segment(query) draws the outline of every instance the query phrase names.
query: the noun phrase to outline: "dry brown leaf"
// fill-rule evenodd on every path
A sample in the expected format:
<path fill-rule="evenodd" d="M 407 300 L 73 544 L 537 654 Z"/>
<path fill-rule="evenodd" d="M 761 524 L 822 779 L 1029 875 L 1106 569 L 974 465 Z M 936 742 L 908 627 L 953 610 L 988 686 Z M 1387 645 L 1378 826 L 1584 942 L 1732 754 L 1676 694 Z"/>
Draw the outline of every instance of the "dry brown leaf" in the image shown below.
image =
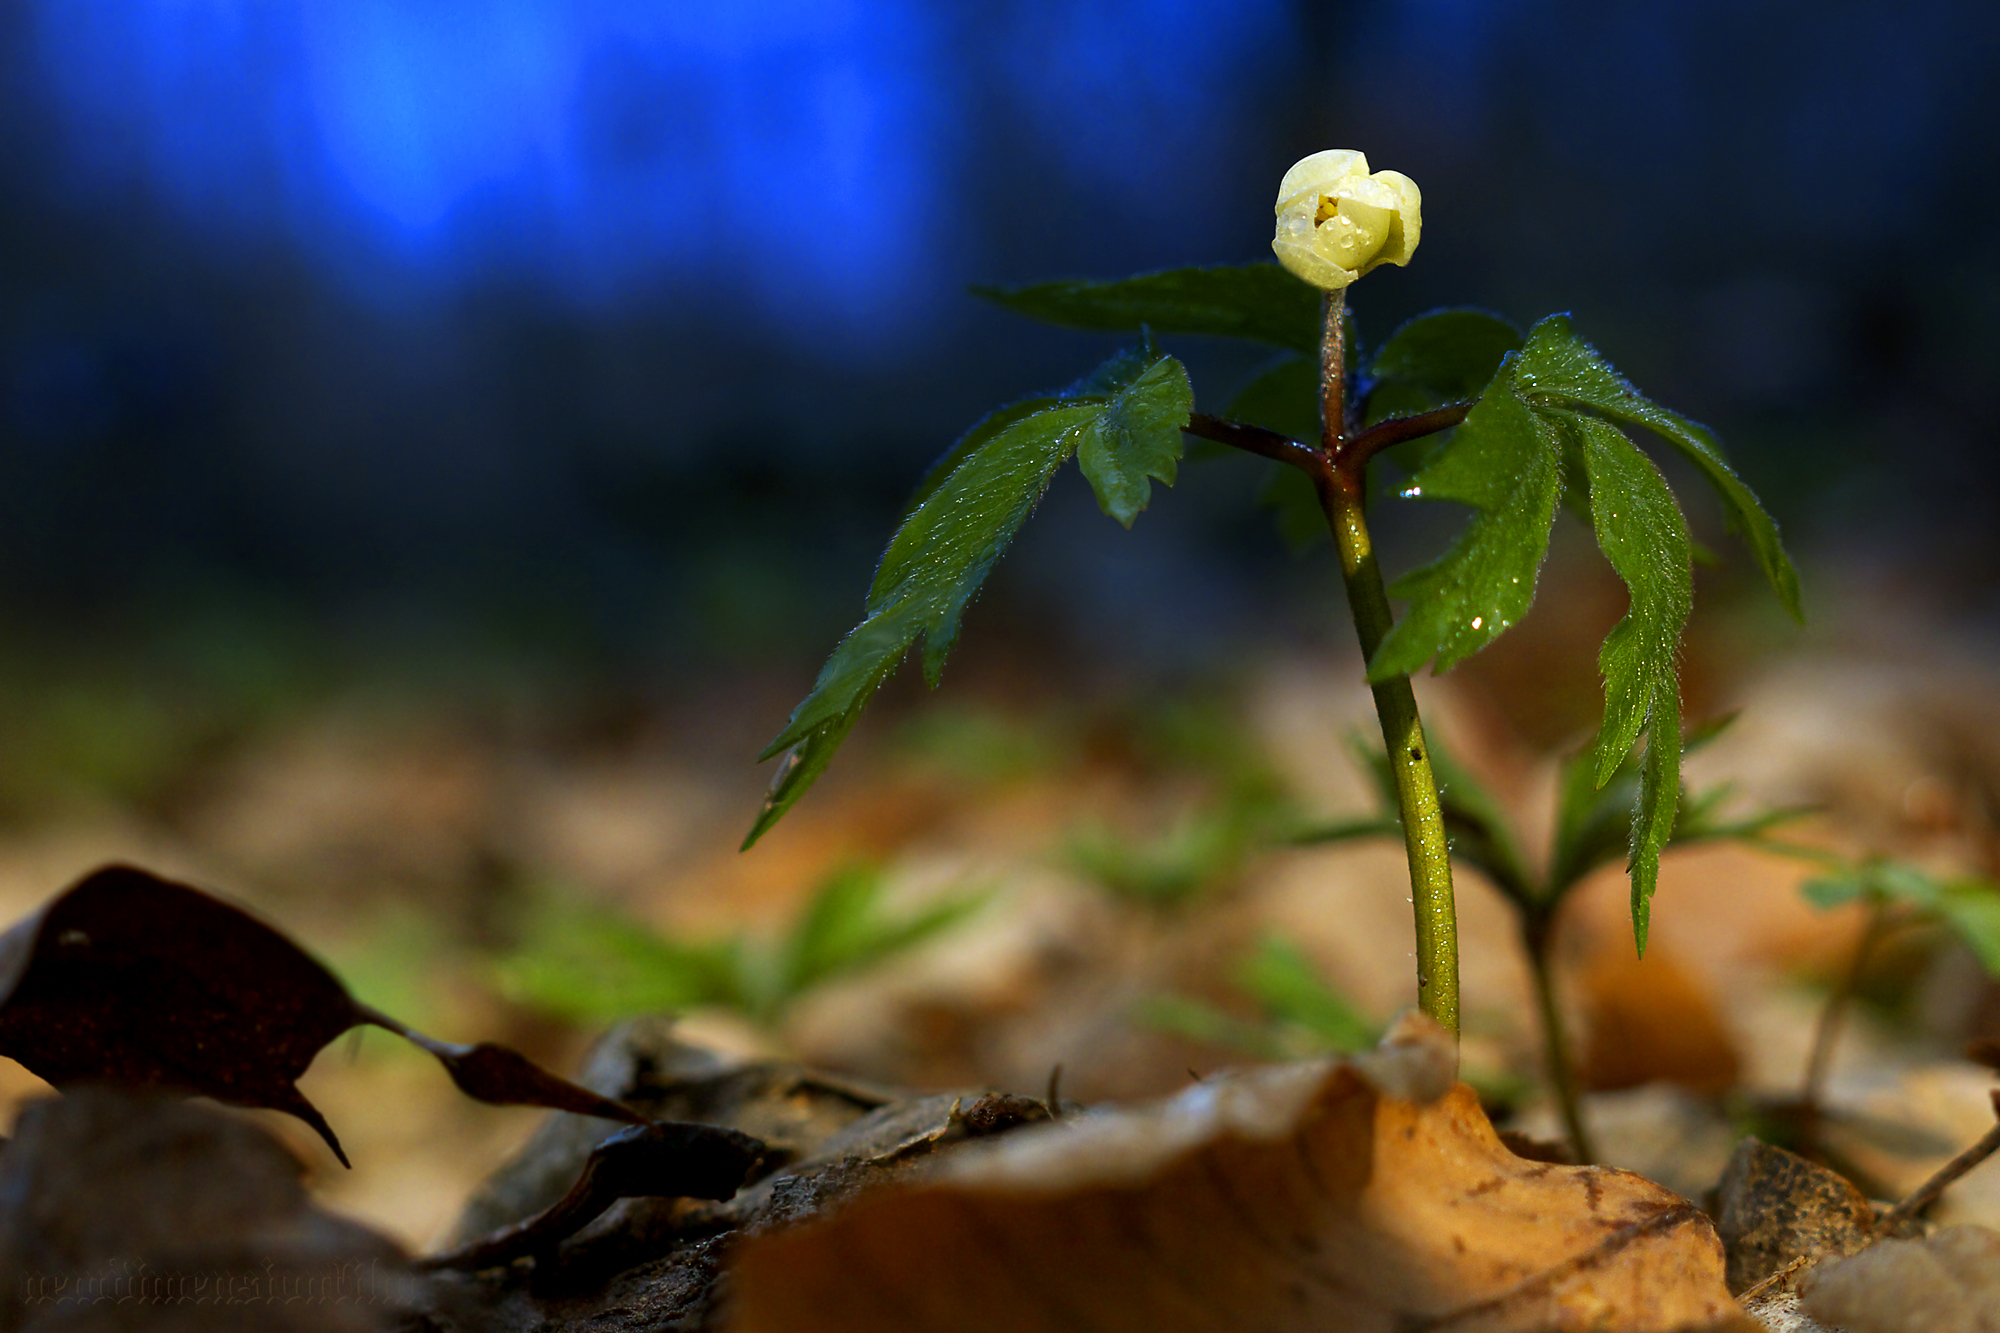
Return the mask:
<path fill-rule="evenodd" d="M 923 1330 L 1089 1333 L 1257 1330 L 1664 1330 L 1712 1324 L 1737 1312 L 1723 1285 L 1723 1248 L 1696 1207 L 1630 1172 L 1526 1162 L 1504 1149 L 1469 1087 L 1453 1083 L 1451 1044 L 1432 1024 L 1404 1022 L 1383 1050 L 1353 1061 L 1264 1068 L 1201 1083 L 1164 1102 L 1028 1128 L 949 1154 L 923 1182 L 870 1192 L 827 1219 L 745 1240 L 735 1265 L 733 1333 Z"/>
<path fill-rule="evenodd" d="M 405 1258 L 392 1242 L 349 1220 L 313 1208 L 301 1183 L 302 1165 L 263 1129 L 206 1105 L 104 1086 L 86 1086 L 61 1097 L 33 1102 L 22 1114 L 17 1135 L 0 1154 L 0 1274 L 5 1277 L 0 1333 L 124 1333 L 382 1333 L 406 1326 L 416 1289 Z"/>

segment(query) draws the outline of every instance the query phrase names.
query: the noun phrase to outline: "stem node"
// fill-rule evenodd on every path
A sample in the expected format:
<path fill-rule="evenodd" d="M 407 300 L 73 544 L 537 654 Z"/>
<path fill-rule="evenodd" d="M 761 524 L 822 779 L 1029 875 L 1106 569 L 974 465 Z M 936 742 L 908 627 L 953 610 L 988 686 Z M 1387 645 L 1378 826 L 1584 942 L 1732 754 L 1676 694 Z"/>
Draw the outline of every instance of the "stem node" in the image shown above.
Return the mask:
<path fill-rule="evenodd" d="M 1455 910 L 1448 849 L 1438 793 L 1409 676 L 1399 675 L 1371 687 L 1392 769 L 1410 869 L 1417 944 L 1419 1006 L 1456 1037 L 1459 1032 L 1459 988 Z M 1365 663 L 1372 661 L 1394 622 L 1364 513 L 1366 451 L 1359 447 L 1373 432 L 1348 436 L 1343 293 L 1330 291 L 1325 299 L 1321 353 L 1322 433 L 1319 467 L 1309 469 L 1330 525 Z"/>

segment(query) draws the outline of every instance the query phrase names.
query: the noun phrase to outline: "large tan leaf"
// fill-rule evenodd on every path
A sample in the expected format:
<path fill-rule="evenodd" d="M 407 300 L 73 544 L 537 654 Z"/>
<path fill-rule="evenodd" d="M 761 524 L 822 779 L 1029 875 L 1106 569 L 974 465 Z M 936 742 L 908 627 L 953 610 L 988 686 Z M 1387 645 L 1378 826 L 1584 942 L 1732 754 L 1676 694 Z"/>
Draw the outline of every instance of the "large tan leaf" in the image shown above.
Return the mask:
<path fill-rule="evenodd" d="M 1711 1324 L 1737 1314 L 1723 1284 L 1723 1250 L 1708 1220 L 1692 1205 L 1632 1173 L 1527 1162 L 1506 1151 L 1467 1086 L 1452 1083 L 1450 1044 L 1434 1026 L 1406 1021 L 1384 1049 L 1354 1061 L 1271 1067 L 1209 1080 L 1159 1104 L 1029 1128 L 943 1156 L 927 1179 L 866 1194 L 829 1218 L 744 1241 L 735 1264 L 733 1333 L 923 1333 L 1036 1333 L 1327 1331 L 1674 1329 Z"/>

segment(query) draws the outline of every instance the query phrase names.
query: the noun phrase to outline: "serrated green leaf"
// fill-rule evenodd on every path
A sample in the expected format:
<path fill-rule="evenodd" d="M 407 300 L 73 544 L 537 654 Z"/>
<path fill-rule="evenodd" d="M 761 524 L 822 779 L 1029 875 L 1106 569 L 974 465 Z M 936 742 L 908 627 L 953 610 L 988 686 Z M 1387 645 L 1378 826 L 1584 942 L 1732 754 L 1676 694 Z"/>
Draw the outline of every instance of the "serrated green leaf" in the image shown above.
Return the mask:
<path fill-rule="evenodd" d="M 1678 649 L 1693 597 L 1691 550 L 1685 523 L 1669 487 L 1650 462 L 1617 429 L 1600 420 L 1565 414 L 1579 435 L 1586 464 L 1592 522 L 1601 551 L 1629 590 L 1628 612 L 1609 632 L 1598 657 L 1606 694 L 1603 721 L 1594 747 L 1597 784 L 1604 784 L 1633 747 L 1660 697 L 1678 694 Z"/>
<path fill-rule="evenodd" d="M 1434 657 L 1440 674 L 1483 647 L 1528 611 L 1562 486 L 1559 440 L 1514 389 L 1511 374 L 1497 375 L 1449 443 L 1411 481 L 1403 494 L 1412 498 L 1450 500 L 1472 505 L 1476 512 L 1464 532 L 1442 558 L 1399 579 L 1389 591 L 1411 602 L 1368 666 L 1371 683 L 1413 672 Z"/>
<path fill-rule="evenodd" d="M 1796 573 L 1782 545 L 1776 524 L 1731 467 L 1713 436 L 1704 428 L 1653 403 L 1641 395 L 1587 343 L 1576 335 L 1567 316 L 1556 315 L 1542 320 L 1531 331 L 1514 370 L 1522 393 L 1538 405 L 1577 405 L 1653 431 L 1695 464 L 1723 499 L 1734 528 L 1744 534 L 1775 593 L 1793 617 L 1802 619 Z"/>
<path fill-rule="evenodd" d="M 971 454 L 999 434 L 1029 417 L 1062 404 L 1061 395 L 1040 395 L 998 408 L 968 430 L 942 455 L 928 469 L 905 507 L 905 518 L 931 497 L 958 466 Z"/>
<path fill-rule="evenodd" d="M 1150 327 L 1141 324 L 1142 341 L 1138 346 L 1123 349 L 1110 357 L 1061 392 L 1058 397 L 1073 399 L 1111 396 L 1139 381 L 1162 357 L 1153 337 Z"/>
<path fill-rule="evenodd" d="M 1367 400 L 1365 418 L 1370 424 L 1391 417 L 1417 414 L 1448 403 L 1477 397 L 1493 379 L 1507 353 L 1523 346 L 1520 331 L 1498 315 L 1470 308 L 1450 308 L 1417 317 L 1400 327 L 1380 349 L 1370 370 L 1374 383 Z"/>
<path fill-rule="evenodd" d="M 863 622 L 837 645 L 808 695 L 761 758 L 790 750 L 743 845 L 750 847 L 790 809 L 820 775 L 872 696 L 908 650 L 921 639 L 924 676 L 934 687 L 957 636 L 964 610 L 1049 484 L 1054 472 L 1102 419 L 1113 417 L 1127 433 L 1146 437 L 1172 415 L 1186 390 L 1185 373 L 1173 359 L 1154 356 L 1151 362 L 1121 352 L 1068 392 L 1093 390 L 1089 396 L 1036 400 L 1029 410 L 1002 409 L 995 430 L 976 426 L 935 484 L 929 484 L 890 542 L 872 583 Z"/>
<path fill-rule="evenodd" d="M 1322 294 L 1274 263 L 1242 266 L 1195 267 L 1159 271 L 1116 280 L 1068 280 L 1013 287 L 975 286 L 973 293 L 1023 315 L 1066 327 L 1102 330 L 1135 330 L 1148 325 L 1159 331 L 1250 339 L 1315 354 L 1320 336 Z"/>
<path fill-rule="evenodd" d="M 752 827 L 740 847 L 746 851 L 785 815 L 822 774 L 841 745 L 858 722 L 866 702 L 898 662 L 908 645 L 906 641 L 902 647 L 882 657 L 872 680 L 865 680 L 855 702 L 843 713 L 823 721 L 783 753 Z"/>
<path fill-rule="evenodd" d="M 1635 945 L 1643 958 L 1649 932 L 1650 900 L 1657 886 L 1660 854 L 1672 834 L 1679 791 L 1680 734 L 1678 693 L 1665 700 L 1657 700 L 1652 711 L 1641 770 L 1640 797 L 1633 816 L 1628 866 Z"/>
<path fill-rule="evenodd" d="M 1079 466 L 1095 492 L 1102 510 L 1128 528 L 1148 503 L 1153 478 L 1172 486 L 1183 447 L 1183 431 L 1193 407 L 1193 393 L 1184 367 L 1173 358 L 1160 358 L 1120 392 L 1084 432 L 1076 452 Z"/>

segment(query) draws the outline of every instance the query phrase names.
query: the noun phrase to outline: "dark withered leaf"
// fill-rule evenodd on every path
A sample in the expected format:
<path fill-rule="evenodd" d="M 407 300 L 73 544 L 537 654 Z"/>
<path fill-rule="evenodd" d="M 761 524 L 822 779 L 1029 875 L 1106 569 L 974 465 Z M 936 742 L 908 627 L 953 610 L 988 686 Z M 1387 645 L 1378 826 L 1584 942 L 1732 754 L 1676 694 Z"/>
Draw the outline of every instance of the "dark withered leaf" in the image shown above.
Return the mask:
<path fill-rule="evenodd" d="M 60 1089 L 91 1081 L 191 1091 L 231 1104 L 287 1111 L 313 1127 L 343 1162 L 347 1161 L 331 1128 L 295 1085 L 320 1049 L 360 1020 L 339 980 L 282 935 L 238 909 L 196 890 L 132 867 L 113 865 L 94 872 L 0 936 L 0 1052 Z"/>
<path fill-rule="evenodd" d="M 433 1052 L 466 1094 L 491 1103 L 539 1106 L 634 1122 L 644 1117 L 542 1070 L 515 1052 L 489 1045 L 455 1046 L 435 1041 L 353 1000 L 339 980 L 281 933 L 225 901 L 134 867 L 114 864 L 94 872 L 0 936 L 0 1052 L 58 1088 L 102 1082 L 204 1095 L 229 1104 L 286 1111 L 314 1128 L 344 1165 L 347 1161 L 333 1130 L 295 1085 L 322 1047 L 361 1022 L 384 1026 Z"/>
<path fill-rule="evenodd" d="M 750 1135 L 717 1125 L 668 1122 L 639 1124 L 617 1132 L 592 1151 L 575 1184 L 564 1197 L 540 1213 L 429 1260 L 429 1266 L 470 1270 L 501 1266 L 518 1257 L 550 1251 L 623 1197 L 675 1197 L 722 1200 L 732 1197 L 766 1154 L 766 1144 Z"/>

